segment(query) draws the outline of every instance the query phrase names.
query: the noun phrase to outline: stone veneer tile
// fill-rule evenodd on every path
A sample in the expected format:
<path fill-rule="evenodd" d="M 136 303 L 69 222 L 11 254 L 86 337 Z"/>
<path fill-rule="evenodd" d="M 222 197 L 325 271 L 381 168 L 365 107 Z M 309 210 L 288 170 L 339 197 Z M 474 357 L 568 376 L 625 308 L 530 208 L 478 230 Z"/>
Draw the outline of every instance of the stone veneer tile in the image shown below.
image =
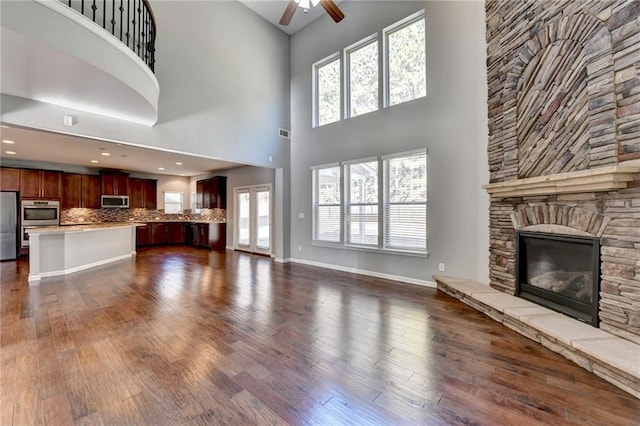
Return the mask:
<path fill-rule="evenodd" d="M 555 313 L 551 315 L 522 317 L 521 320 L 526 324 L 539 330 L 547 335 L 552 337 L 564 343 L 569 346 L 572 346 L 575 340 L 588 339 L 601 339 L 612 338 L 611 335 L 599 329 L 567 317 L 559 313 Z"/>
<path fill-rule="evenodd" d="M 496 291 L 495 293 L 473 293 L 472 296 L 481 302 L 499 311 L 504 313 L 505 309 L 510 308 L 519 308 L 517 307 L 529 308 L 536 307 L 535 303 L 520 298 Z"/>
<path fill-rule="evenodd" d="M 596 359 L 600 360 L 605 359 L 606 363 L 632 376 L 636 377 L 640 382 L 640 345 L 634 343 L 617 337 L 609 337 L 609 338 L 573 340 L 573 347 Z"/>
<path fill-rule="evenodd" d="M 434 275 L 433 277 L 436 281 L 440 281 L 449 287 L 463 294 L 468 295 L 472 295 L 478 293 L 501 293 L 496 290 L 492 288 L 488 285 L 483 284 L 470 280 L 446 276 L 438 275 Z"/>
<path fill-rule="evenodd" d="M 529 306 L 511 307 L 505 308 L 504 313 L 506 315 L 508 315 L 517 319 L 521 319 L 523 317 L 547 315 L 555 315 L 555 312 L 547 308 L 540 306 L 536 305 L 534 306 Z"/>

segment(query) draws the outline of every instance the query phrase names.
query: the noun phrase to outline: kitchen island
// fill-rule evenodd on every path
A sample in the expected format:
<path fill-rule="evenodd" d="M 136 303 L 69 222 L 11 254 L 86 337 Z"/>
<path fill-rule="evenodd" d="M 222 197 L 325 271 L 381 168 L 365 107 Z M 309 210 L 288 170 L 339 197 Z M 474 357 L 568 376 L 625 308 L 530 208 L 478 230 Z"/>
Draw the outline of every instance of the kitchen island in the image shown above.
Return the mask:
<path fill-rule="evenodd" d="M 136 254 L 136 227 L 141 224 L 135 223 L 106 223 L 87 225 L 42 227 L 29 230 L 29 281 L 37 281 L 45 277 L 64 275 L 109 263 L 130 258 Z"/>

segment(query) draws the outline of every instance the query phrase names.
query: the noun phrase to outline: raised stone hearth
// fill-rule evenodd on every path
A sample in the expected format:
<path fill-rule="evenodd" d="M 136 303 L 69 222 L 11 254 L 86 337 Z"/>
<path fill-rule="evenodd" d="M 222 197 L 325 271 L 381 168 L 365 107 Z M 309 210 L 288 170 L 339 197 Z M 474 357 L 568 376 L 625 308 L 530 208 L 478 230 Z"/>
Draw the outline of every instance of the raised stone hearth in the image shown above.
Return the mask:
<path fill-rule="evenodd" d="M 500 292 L 486 285 L 469 280 L 438 275 L 434 276 L 438 290 L 460 300 L 519 333 L 566 357 L 582 367 L 640 399 L 640 345 L 621 338 L 520 298 Z"/>
<path fill-rule="evenodd" d="M 527 0 L 514 2 L 487 0 L 486 4 L 489 141 L 488 148 L 490 182 L 485 187 L 491 196 L 490 215 L 490 286 L 511 296 L 516 292 L 516 231 L 520 230 L 589 236 L 600 239 L 600 296 L 598 316 L 600 328 L 593 331 L 615 336 L 640 345 L 640 0 L 582 1 L 551 1 Z M 634 360 L 640 366 L 640 350 Z"/>

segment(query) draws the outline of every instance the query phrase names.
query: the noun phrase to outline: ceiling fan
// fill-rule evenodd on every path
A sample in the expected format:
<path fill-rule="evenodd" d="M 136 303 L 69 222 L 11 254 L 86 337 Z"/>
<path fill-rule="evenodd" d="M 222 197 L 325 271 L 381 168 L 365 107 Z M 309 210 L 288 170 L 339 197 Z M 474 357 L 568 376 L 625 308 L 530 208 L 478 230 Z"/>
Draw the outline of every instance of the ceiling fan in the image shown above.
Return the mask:
<path fill-rule="evenodd" d="M 279 22 L 280 25 L 287 26 L 290 22 L 298 6 L 300 6 L 306 13 L 311 5 L 315 6 L 319 3 L 325 10 L 330 17 L 337 23 L 343 19 L 345 15 L 334 2 L 333 0 L 290 0 L 286 7 L 284 12 Z"/>

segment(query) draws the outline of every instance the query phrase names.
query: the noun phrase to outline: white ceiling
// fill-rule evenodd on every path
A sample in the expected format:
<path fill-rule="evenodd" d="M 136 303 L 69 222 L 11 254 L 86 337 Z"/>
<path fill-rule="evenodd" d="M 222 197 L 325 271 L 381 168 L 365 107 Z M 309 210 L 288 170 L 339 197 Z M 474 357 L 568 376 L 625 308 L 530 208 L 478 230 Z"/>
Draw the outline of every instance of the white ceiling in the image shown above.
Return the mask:
<path fill-rule="evenodd" d="M 201 157 L 110 142 L 101 141 L 73 136 L 15 127 L 0 127 L 2 163 L 7 159 L 66 164 L 98 169 L 117 169 L 130 172 L 136 172 L 161 175 L 188 176 L 193 176 L 210 172 L 216 170 L 226 169 L 240 166 L 240 164 Z M 5 140 L 13 141 L 13 144 L 4 143 Z M 16 152 L 8 155 L 7 151 Z M 109 156 L 101 155 L 108 152 Z M 100 163 L 90 163 L 95 160 Z M 179 161 L 183 165 L 176 165 Z M 161 166 L 165 170 L 158 170 Z"/>
<path fill-rule="evenodd" d="M 261 16 L 286 33 L 291 35 L 312 22 L 321 17 L 324 19 L 331 19 L 320 5 L 313 7 L 305 14 L 301 8 L 297 9 L 289 25 L 285 26 L 279 25 L 279 21 L 289 1 L 287 0 L 238 0 L 243 4 Z M 337 5 L 344 0 L 334 0 Z"/>

